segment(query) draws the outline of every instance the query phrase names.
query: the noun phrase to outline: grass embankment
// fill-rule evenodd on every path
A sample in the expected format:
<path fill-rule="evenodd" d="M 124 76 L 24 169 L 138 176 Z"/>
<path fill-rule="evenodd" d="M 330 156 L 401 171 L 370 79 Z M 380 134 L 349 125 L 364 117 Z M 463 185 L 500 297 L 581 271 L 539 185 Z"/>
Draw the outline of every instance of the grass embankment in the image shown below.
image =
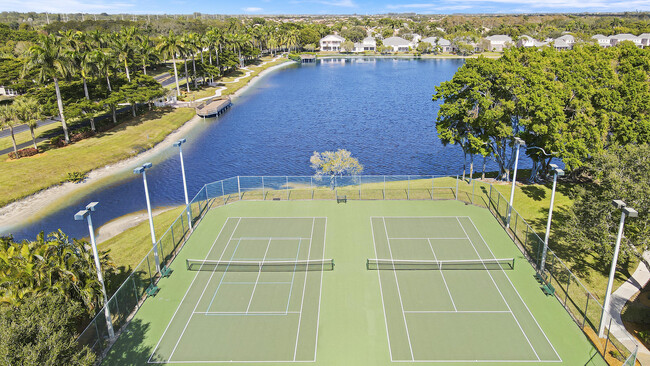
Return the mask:
<path fill-rule="evenodd" d="M 218 86 L 214 87 L 207 87 L 192 91 L 188 94 L 185 92 L 183 96 L 183 100 L 195 100 L 214 96 L 216 91 L 224 87 L 226 88 L 222 90 L 220 95 L 224 96 L 232 94 L 247 84 L 253 78 L 263 71 L 269 68 L 290 61 L 286 58 L 281 58 L 275 61 L 271 61 L 274 57 L 263 57 L 258 61 L 256 63 L 247 65 L 246 67 L 251 70 L 250 75 L 242 78 L 236 82 L 232 82 L 245 75 L 249 71 L 240 69 L 234 71 L 226 75 L 218 80 Z M 185 89 L 185 81 L 179 81 L 182 93 Z M 175 84 L 167 86 L 170 90 L 175 88 Z"/>
<path fill-rule="evenodd" d="M 184 108 L 175 110 L 165 109 L 150 111 L 117 126 L 110 130 L 63 148 L 50 150 L 35 156 L 14 160 L 6 159 L 0 162 L 0 206 L 4 206 L 19 199 L 26 197 L 39 191 L 66 181 L 68 172 L 78 172 L 85 173 L 98 168 L 121 161 L 151 148 L 194 116 L 194 109 Z"/>
<path fill-rule="evenodd" d="M 606 287 L 609 264 L 603 265 L 597 256 L 559 238 L 559 229 L 567 219 L 568 211 L 573 203 L 570 193 L 573 183 L 567 182 L 558 182 L 554 206 L 553 225 L 550 238 L 550 247 L 580 279 L 587 289 L 599 299 L 603 299 Z M 547 221 L 552 183 L 543 184 L 518 184 L 515 190 L 514 207 L 543 240 Z M 114 248 L 114 252 L 124 253 L 118 258 L 113 258 L 118 265 L 136 263 L 144 257 L 146 251 L 136 253 L 128 247 L 138 240 L 134 236 L 135 231 L 142 233 L 141 243 L 149 243 L 148 232 L 148 224 L 145 222 L 107 241 L 104 245 Z M 404 181 L 386 182 L 386 199 L 406 199 L 406 192 L 410 190 L 410 199 L 430 199 L 431 180 L 412 180 L 409 185 Z M 284 200 L 288 196 L 292 199 L 310 199 L 312 195 L 308 181 L 305 186 L 291 185 L 289 191 L 283 190 L 249 191 L 244 193 L 244 199 L 263 199 L 270 200 L 277 196 Z M 384 182 L 376 182 L 338 189 L 338 195 L 346 195 L 350 199 L 357 199 L 360 187 L 362 199 L 382 199 Z M 454 178 L 436 178 L 434 184 L 436 198 L 453 199 L 456 182 Z M 621 285 L 639 264 L 637 260 L 625 264 L 619 263 L 619 270 L 616 277 L 615 288 Z M 314 199 L 334 199 L 337 194 L 326 187 L 315 188 L 313 195 Z M 477 181 L 474 193 L 476 202 L 486 196 L 490 186 L 486 183 Z M 498 190 L 506 200 L 509 199 L 511 184 L 492 181 L 494 189 Z M 471 194 L 471 186 L 461 184 L 461 194 Z M 165 230 L 178 215 L 169 213 L 170 218 L 161 230 Z M 582 254 L 578 256 L 571 255 L 577 252 Z"/>

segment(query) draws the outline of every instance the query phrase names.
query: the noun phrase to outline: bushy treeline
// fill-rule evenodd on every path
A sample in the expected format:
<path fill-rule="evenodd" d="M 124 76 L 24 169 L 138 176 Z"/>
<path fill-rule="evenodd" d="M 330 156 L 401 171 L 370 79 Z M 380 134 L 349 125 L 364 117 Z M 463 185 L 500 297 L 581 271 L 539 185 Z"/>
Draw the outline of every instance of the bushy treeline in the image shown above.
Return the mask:
<path fill-rule="evenodd" d="M 439 136 L 444 144 L 458 144 L 471 159 L 476 155 L 494 159 L 499 165 L 501 179 L 507 179 L 514 162 L 513 145 L 514 137 L 521 137 L 526 143 L 525 153 L 532 158 L 534 164 L 530 180 L 535 181 L 545 174 L 552 158 L 562 159 L 569 171 L 574 172 L 585 164 L 588 159 L 616 144 L 641 144 L 650 142 L 650 76 L 650 49 L 640 49 L 625 41 L 621 46 L 604 49 L 597 46 L 579 45 L 570 51 L 557 51 L 552 48 L 534 49 L 515 48 L 509 50 L 499 59 L 481 58 L 468 60 L 450 80 L 437 87 L 433 100 L 443 100 L 436 123 Z"/>
<path fill-rule="evenodd" d="M 94 357 L 87 349 L 79 349 L 75 339 L 79 331 L 103 305 L 101 285 L 98 281 L 91 249 L 87 242 L 69 239 L 61 230 L 45 236 L 42 232 L 34 241 L 15 242 L 12 237 L 0 237 L 0 363 L 12 365 L 31 365 L 92 364 Z M 105 272 L 109 272 L 114 268 L 106 252 L 100 252 L 100 261 Z"/>

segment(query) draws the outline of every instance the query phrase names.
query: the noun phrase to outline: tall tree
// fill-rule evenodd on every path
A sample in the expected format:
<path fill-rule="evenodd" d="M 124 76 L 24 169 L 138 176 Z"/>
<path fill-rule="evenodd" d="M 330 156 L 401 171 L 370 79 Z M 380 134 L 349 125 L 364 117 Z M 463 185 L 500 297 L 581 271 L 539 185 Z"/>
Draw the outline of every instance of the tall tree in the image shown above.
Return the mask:
<path fill-rule="evenodd" d="M 17 113 L 15 106 L 13 105 L 0 105 L 0 126 L 9 128 L 12 141 L 13 145 L 14 153 L 17 154 L 17 146 L 14 133 L 14 127 L 18 124 Z"/>
<path fill-rule="evenodd" d="M 38 149 L 35 137 L 35 128 L 38 126 L 38 122 L 44 117 L 43 107 L 35 98 L 29 97 L 19 97 L 14 102 L 14 106 L 18 115 L 18 119 L 24 123 L 27 124 L 30 129 L 34 148 Z"/>
<path fill-rule="evenodd" d="M 66 143 L 70 143 L 68 129 L 65 119 L 63 107 L 63 103 L 59 86 L 59 78 L 64 78 L 68 76 L 70 72 L 70 61 L 68 55 L 60 37 L 52 35 L 41 35 L 36 44 L 30 47 L 27 56 L 27 60 L 24 71 L 32 69 L 37 69 L 37 74 L 40 82 L 54 81 L 58 108 Z"/>
<path fill-rule="evenodd" d="M 176 62 L 176 56 L 182 53 L 183 49 L 182 43 L 180 38 L 174 34 L 174 32 L 170 30 L 169 35 L 162 37 L 160 42 L 157 47 L 158 51 L 165 57 L 172 60 L 174 71 L 175 80 L 176 84 L 177 96 L 180 96 L 180 88 L 178 78 L 178 74 Z"/>

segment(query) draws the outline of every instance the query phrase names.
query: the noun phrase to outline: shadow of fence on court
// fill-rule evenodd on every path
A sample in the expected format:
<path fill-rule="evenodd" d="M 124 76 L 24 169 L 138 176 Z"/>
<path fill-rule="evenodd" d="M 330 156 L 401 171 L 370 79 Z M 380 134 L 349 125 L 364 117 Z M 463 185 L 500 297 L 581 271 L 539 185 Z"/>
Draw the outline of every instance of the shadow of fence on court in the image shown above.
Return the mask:
<path fill-rule="evenodd" d="M 238 201 L 295 200 L 414 200 L 456 200 L 488 209 L 511 237 L 523 254 L 538 273 L 541 255 L 544 242 L 520 214 L 512 207 L 510 226 L 507 222 L 509 202 L 492 184 L 477 180 L 464 181 L 457 176 L 416 175 L 365 176 L 328 177 L 296 176 L 237 176 L 204 185 L 186 208 L 160 238 L 157 243 L 162 267 L 167 268 L 176 256 L 192 233 L 192 229 L 204 216 L 209 209 Z M 604 339 L 597 338 L 602 306 L 563 262 L 549 248 L 544 274 L 554 288 L 556 297 L 578 325 L 596 346 L 610 365 L 635 364 L 636 350 L 632 352 L 625 347 L 622 342 L 635 342 L 631 339 L 615 339 L 611 330 L 618 325 L 610 323 Z M 145 300 L 150 289 L 155 287 L 161 275 L 156 268 L 152 249 L 108 301 L 112 323 L 117 338 Z M 108 351 L 113 341 L 108 334 L 107 322 L 103 307 L 78 338 L 79 345 L 90 347 L 100 358 Z"/>

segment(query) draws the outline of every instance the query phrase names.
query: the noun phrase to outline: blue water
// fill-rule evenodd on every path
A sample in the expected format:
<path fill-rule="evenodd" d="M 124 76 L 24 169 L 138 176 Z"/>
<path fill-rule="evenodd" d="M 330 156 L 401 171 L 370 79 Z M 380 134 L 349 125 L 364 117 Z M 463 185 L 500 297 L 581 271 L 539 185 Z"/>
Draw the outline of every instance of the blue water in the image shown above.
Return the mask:
<path fill-rule="evenodd" d="M 207 120 L 187 136 L 188 141 L 183 150 L 190 198 L 206 183 L 238 175 L 310 175 L 309 159 L 313 152 L 343 148 L 349 150 L 364 166 L 364 174 L 458 174 L 462 168 L 463 156 L 458 146 L 443 147 L 436 135 L 435 122 L 439 104 L 431 101 L 436 86 L 449 79 L 464 62 L 459 60 L 360 59 L 332 59 L 313 64 L 291 66 L 267 76 L 236 101 L 233 108 L 219 118 Z M 93 218 L 95 228 L 117 217 L 146 208 L 142 176 L 129 174 L 118 182 L 70 201 L 56 213 L 11 232 L 17 239 L 32 238 L 42 230 L 49 232 L 60 228 L 73 237 L 88 236 L 87 225 L 73 220 L 73 214 L 91 201 L 101 202 Z M 155 166 L 147 174 L 152 205 L 158 207 L 184 203 L 178 148 L 170 148 L 153 161 Z M 531 167 L 530 161 L 524 158 L 520 166 Z M 496 164 L 491 163 L 490 170 L 496 170 Z M 482 159 L 476 159 L 479 167 Z"/>

